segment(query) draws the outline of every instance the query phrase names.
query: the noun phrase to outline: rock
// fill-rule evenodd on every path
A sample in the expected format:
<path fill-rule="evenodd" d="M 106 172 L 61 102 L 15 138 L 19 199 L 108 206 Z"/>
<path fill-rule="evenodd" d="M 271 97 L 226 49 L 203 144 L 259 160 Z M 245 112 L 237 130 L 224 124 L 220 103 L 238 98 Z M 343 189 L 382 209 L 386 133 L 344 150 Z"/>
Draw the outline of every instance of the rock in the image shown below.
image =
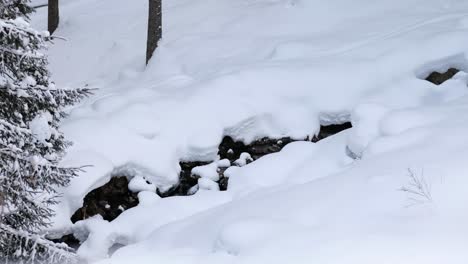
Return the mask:
<path fill-rule="evenodd" d="M 298 141 L 289 137 L 285 137 L 278 139 L 263 138 L 246 145 L 243 142 L 235 141 L 230 137 L 225 137 L 220 144 L 218 154 L 221 159 L 226 158 L 230 160 L 234 164 L 242 166 L 262 157 L 263 156 L 281 151 L 283 147 L 292 142 Z M 308 141 L 317 142 L 328 137 L 336 134 L 352 127 L 351 122 L 344 122 L 346 123 L 321 126 L 318 136 L 317 134 L 311 139 L 307 138 L 301 141 Z M 218 183 L 221 191 L 227 190 L 229 178 L 224 176 L 224 169 Z M 246 160 L 245 164 L 242 161 Z"/>
<path fill-rule="evenodd" d="M 222 177 L 218 183 L 220 188 L 220 191 L 226 191 L 228 187 L 228 183 L 229 179 L 228 177 Z"/>
<path fill-rule="evenodd" d="M 314 136 L 311 141 L 313 142 L 317 142 L 328 137 L 336 134 L 345 130 L 352 128 L 352 126 L 351 122 L 346 122 L 342 124 L 338 124 L 323 126 L 321 126 L 319 134 Z"/>
<path fill-rule="evenodd" d="M 245 152 L 250 154 L 252 159 L 255 160 L 259 159 L 263 156 L 281 151 L 282 148 L 288 144 L 298 140 L 294 140 L 288 137 L 282 137 L 284 138 L 277 139 L 263 138 L 259 140 L 253 142 L 247 146 L 247 151 L 245 151 Z M 238 156 L 240 157 L 242 153 Z"/>
<path fill-rule="evenodd" d="M 288 137 L 284 137 L 279 139 L 263 138 L 255 141 L 247 145 L 240 141 L 234 141 L 234 139 L 228 136 L 225 136 L 219 146 L 218 154 L 220 157 L 220 159 L 228 159 L 232 164 L 241 157 L 242 153 L 246 153 L 250 154 L 251 158 L 255 160 L 265 155 L 280 151 L 284 146 L 294 141 L 296 141 Z"/>
<path fill-rule="evenodd" d="M 83 207 L 76 211 L 70 219 L 74 223 L 80 220 L 83 220 L 98 214 L 102 216 L 104 220 L 111 221 L 118 217 L 122 212 L 130 208 L 134 207 L 139 204 L 137 193 L 131 192 L 128 187 L 129 183 L 128 178 L 124 176 L 122 177 L 113 177 L 109 182 L 87 194 L 83 202 Z"/>
<path fill-rule="evenodd" d="M 166 192 L 162 193 L 158 190 L 155 192 L 161 197 L 193 195 L 200 189 L 205 189 L 225 191 L 228 189 L 229 178 L 224 175 L 225 172 L 232 163 L 238 166 L 243 166 L 266 155 L 281 151 L 283 147 L 292 142 L 297 141 L 289 137 L 284 137 L 279 139 L 263 138 L 248 144 L 235 140 L 227 135 L 221 142 L 218 149 L 219 160 L 215 161 L 180 161 L 181 170 L 179 184 Z M 131 185 L 133 192 L 129 189 L 129 182 L 126 176 L 120 177 L 113 177 L 109 182 L 87 194 L 83 201 L 83 207 L 77 210 L 70 219 L 73 223 L 86 219 L 95 215 L 101 215 L 104 220 L 111 221 L 118 217 L 122 212 L 137 205 L 139 201 L 137 192 L 142 191 L 154 192 L 155 185 L 143 178 L 135 178 Z M 318 135 L 315 135 L 312 139 L 308 138 L 302 140 L 307 141 L 317 142 L 325 138 L 352 127 L 351 123 L 347 122 L 342 124 L 322 126 Z M 215 173 L 219 173 L 219 177 L 211 177 L 211 182 L 206 179 L 200 179 L 200 175 L 196 175 L 191 171 L 196 167 L 200 167 L 215 163 L 217 164 Z M 71 235 L 66 235 L 59 240 L 71 245 L 79 245 L 79 241 Z"/>
<path fill-rule="evenodd" d="M 219 161 L 180 161 L 181 171 L 179 177 L 179 185 L 164 193 L 156 192 L 162 197 L 177 196 L 194 195 L 200 186 L 198 181 L 201 176 L 200 167 L 213 165 L 214 162 L 219 162 L 217 171 L 220 177 L 209 177 L 213 180 L 214 178 L 219 186 L 219 190 L 223 191 L 227 190 L 229 178 L 224 176 L 224 171 L 228 168 L 221 165 L 224 164 L 234 164 L 238 166 L 243 166 L 266 155 L 281 151 L 283 147 L 292 142 L 299 141 L 288 137 L 283 137 L 278 139 L 274 139 L 265 137 L 248 144 L 241 141 L 235 141 L 231 136 L 225 136 L 222 140 L 218 148 Z M 318 135 L 316 135 L 311 139 L 307 137 L 301 141 L 309 141 L 316 142 L 335 134 L 352 127 L 351 122 L 341 124 L 322 126 Z M 192 171 L 195 167 L 199 167 L 196 171 Z"/>
<path fill-rule="evenodd" d="M 181 161 L 179 164 L 181 168 L 181 171 L 179 175 L 179 184 L 173 188 L 168 191 L 163 193 L 158 190 L 157 192 L 159 196 L 163 197 L 187 195 L 189 191 L 193 186 L 197 185 L 198 181 L 197 177 L 192 177 L 191 171 L 193 168 L 210 164 L 212 162 L 196 161 Z"/>
<path fill-rule="evenodd" d="M 430 74 L 425 80 L 437 85 L 440 85 L 446 81 L 450 79 L 457 74 L 460 70 L 459 70 L 455 68 L 449 68 L 446 72 L 442 73 L 435 71 Z"/>

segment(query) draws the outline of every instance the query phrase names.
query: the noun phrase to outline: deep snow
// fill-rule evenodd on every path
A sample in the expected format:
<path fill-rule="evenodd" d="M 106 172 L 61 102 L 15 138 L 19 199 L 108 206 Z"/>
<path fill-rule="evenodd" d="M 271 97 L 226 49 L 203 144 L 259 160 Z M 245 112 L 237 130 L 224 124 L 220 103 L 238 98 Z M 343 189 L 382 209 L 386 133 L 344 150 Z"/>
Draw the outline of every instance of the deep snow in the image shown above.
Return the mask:
<path fill-rule="evenodd" d="M 83 258 L 100 263 L 390 263 L 465 263 L 468 259 L 467 212 L 468 105 L 467 86 L 468 2 L 457 0 L 404 0 L 382 1 L 360 0 L 178 0 L 164 1 L 164 37 L 150 64 L 145 69 L 146 0 L 76 0 L 62 1 L 61 22 L 56 34 L 69 40 L 56 40 L 49 52 L 53 76 L 60 86 L 87 86 L 99 88 L 94 96 L 72 111 L 62 129 L 75 144 L 64 162 L 68 165 L 92 165 L 66 189 L 55 220 L 54 231 L 73 230 L 87 239 L 78 252 Z M 200 185 L 205 187 L 193 196 L 161 199 L 151 192 L 155 187 L 165 190 L 177 182 L 180 160 L 216 160 L 217 146 L 225 134 L 249 142 L 263 136 L 301 138 L 318 132 L 319 125 L 350 121 L 354 128 L 314 144 L 309 142 L 292 143 L 279 153 L 266 156 L 241 168 L 233 167 L 225 171 L 231 178 L 228 192 L 213 191 L 209 170 Z M 139 195 L 142 204 L 126 211 L 111 223 L 95 218 L 72 225 L 68 218 L 81 204 L 85 194 L 121 172 L 150 179 L 153 185 Z M 453 65 L 463 70 L 452 79 L 438 86 L 423 80 L 432 70 L 445 70 Z M 408 169 L 426 184 L 431 200 L 401 189 L 412 190 Z M 45 28 L 45 9 L 39 9 L 32 22 L 39 27 Z M 108 258 L 108 250 L 115 244 L 127 245 Z M 143 187 L 134 181 L 136 189 Z"/>

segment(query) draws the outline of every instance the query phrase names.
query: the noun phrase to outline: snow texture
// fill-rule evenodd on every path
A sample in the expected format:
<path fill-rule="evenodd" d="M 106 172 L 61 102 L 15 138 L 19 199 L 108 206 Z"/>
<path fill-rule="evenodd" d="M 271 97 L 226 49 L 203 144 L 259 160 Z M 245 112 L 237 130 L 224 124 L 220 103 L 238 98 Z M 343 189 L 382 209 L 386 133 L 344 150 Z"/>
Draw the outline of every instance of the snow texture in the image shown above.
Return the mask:
<path fill-rule="evenodd" d="M 151 263 L 336 263 L 465 264 L 468 257 L 467 214 L 468 105 L 467 84 L 468 2 L 455 0 L 328 1 L 314 0 L 163 0 L 163 38 L 149 65 L 144 67 L 147 1 L 103 0 L 64 0 L 61 9 L 61 23 L 56 33 L 69 41 L 56 41 L 49 53 L 54 77 L 59 85 L 99 87 L 97 94 L 72 111 L 62 128 L 74 143 L 65 163 L 69 165 L 93 165 L 73 181 L 64 192 L 53 230 L 77 229 L 88 235 L 78 252 L 84 258 L 98 264 Z M 230 178 L 228 192 L 216 192 L 212 181 L 218 178 L 215 163 L 196 169 L 201 177 L 191 196 L 160 199 L 153 191 L 155 187 L 163 191 L 177 184 L 181 160 L 216 161 L 218 145 L 225 134 L 246 143 L 265 136 L 301 138 L 316 134 L 321 124 L 340 123 L 351 120 L 354 128 L 316 143 L 298 142 L 289 144 L 281 152 L 265 156 L 242 167 L 231 166 L 224 174 Z M 152 185 L 147 189 L 134 180 L 143 202 L 123 213 L 110 223 L 94 218 L 72 225 L 68 218 L 79 207 L 85 194 L 105 182 L 123 168 L 129 177 L 145 177 Z M 450 66 L 462 70 L 454 78 L 438 86 L 424 80 L 430 72 L 447 70 Z M 428 184 L 432 199 L 419 202 L 418 190 L 411 192 L 413 184 L 408 170 Z M 45 26 L 45 10 L 40 10 L 33 18 L 37 25 Z M 109 249 L 116 245 L 124 246 L 111 255 Z"/>

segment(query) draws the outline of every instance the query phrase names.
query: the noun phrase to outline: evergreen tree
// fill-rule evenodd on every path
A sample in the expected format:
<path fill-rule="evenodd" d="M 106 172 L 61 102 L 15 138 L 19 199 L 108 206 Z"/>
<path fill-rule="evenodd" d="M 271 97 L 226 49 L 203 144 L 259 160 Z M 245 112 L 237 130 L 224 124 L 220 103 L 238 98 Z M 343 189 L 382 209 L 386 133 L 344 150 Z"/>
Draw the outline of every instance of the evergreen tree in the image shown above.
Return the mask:
<path fill-rule="evenodd" d="M 0 0 L 0 262 L 39 263 L 48 263 L 73 261 L 73 255 L 66 246 L 58 245 L 48 241 L 41 236 L 41 231 L 50 224 L 50 219 L 53 214 L 50 206 L 57 202 L 57 187 L 67 185 L 72 177 L 76 176 L 78 169 L 61 167 L 59 163 L 69 143 L 58 130 L 59 121 L 65 116 L 64 107 L 73 105 L 90 93 L 88 89 L 65 90 L 56 88 L 49 78 L 46 56 L 42 53 L 49 38 L 48 32 L 39 32 L 31 28 L 28 22 L 28 15 L 33 11 L 29 4 L 29 0 Z"/>

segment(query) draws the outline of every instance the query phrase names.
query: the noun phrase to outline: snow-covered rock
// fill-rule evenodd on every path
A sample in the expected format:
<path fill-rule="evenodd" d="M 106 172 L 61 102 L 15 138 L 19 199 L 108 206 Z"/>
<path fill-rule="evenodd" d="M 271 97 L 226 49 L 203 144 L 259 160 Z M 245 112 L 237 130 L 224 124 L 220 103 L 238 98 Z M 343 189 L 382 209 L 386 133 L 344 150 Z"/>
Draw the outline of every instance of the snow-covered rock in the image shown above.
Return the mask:
<path fill-rule="evenodd" d="M 74 144 L 64 162 L 71 166 L 92 165 L 66 188 L 54 220 L 54 229 L 81 228 L 89 236 L 79 250 L 81 256 L 101 264 L 146 263 L 387 263 L 466 264 L 468 198 L 466 194 L 468 114 L 467 84 L 468 2 L 452 0 L 396 0 L 392 1 L 304 0 L 179 0 L 163 1 L 163 38 L 151 62 L 145 68 L 145 45 L 148 1 L 141 0 L 61 1 L 61 24 L 55 33 L 69 41 L 56 41 L 49 51 L 51 68 L 58 85 L 99 87 L 97 94 L 72 111 L 62 128 Z M 229 189 L 225 192 L 203 190 L 200 185 L 186 185 L 195 195 L 160 199 L 152 193 L 140 192 L 145 202 L 125 211 L 111 223 L 99 219 L 86 220 L 80 225 L 72 226 L 69 217 L 79 208 L 86 193 L 102 185 L 123 168 L 135 169 L 161 192 L 168 191 L 178 183 L 183 161 L 200 161 L 195 167 L 208 164 L 218 159 L 219 145 L 225 138 L 247 145 L 263 138 L 301 140 L 317 134 L 321 125 L 341 124 L 353 121 L 354 128 L 316 143 L 300 142 L 275 146 L 274 150 L 257 156 L 249 152 L 256 161 L 241 167 L 232 166 L 223 173 L 229 177 Z M 410 206 L 416 197 L 401 190 L 412 186 L 408 168 L 430 185 L 432 201 Z M 440 85 L 423 80 L 433 71 L 443 72 L 453 67 L 462 71 Z M 46 11 L 39 9 L 32 23 L 46 27 Z M 116 244 L 124 246 L 109 257 L 108 251 Z M 211 176 L 200 179 L 217 178 L 210 169 Z"/>

